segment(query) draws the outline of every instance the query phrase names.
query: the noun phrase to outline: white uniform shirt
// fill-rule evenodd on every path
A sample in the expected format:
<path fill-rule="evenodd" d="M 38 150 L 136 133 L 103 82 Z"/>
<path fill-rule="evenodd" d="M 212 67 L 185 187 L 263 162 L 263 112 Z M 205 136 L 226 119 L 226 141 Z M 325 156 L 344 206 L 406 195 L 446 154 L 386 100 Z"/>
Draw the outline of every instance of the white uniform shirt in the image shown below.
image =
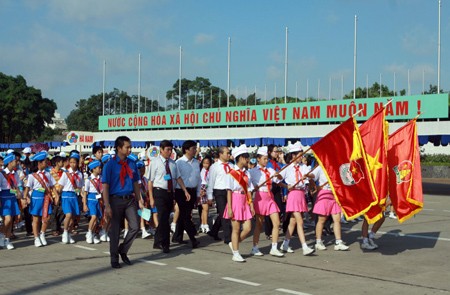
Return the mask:
<path fill-rule="evenodd" d="M 197 190 L 201 184 L 200 169 L 198 160 L 194 158 L 189 161 L 185 155 L 177 160 L 176 164 L 186 188 L 194 188 Z M 177 182 L 176 188 L 179 189 L 181 188 Z"/>
<path fill-rule="evenodd" d="M 235 178 L 230 174 L 228 174 L 228 182 L 227 189 L 228 189 L 234 192 L 234 191 L 238 191 L 239 192 L 243 191 L 243 188 Z M 246 170 L 242 170 L 240 171 L 244 171 L 248 178 L 248 186 L 247 190 L 250 192 L 254 190 L 254 188 L 252 182 L 250 173 Z M 236 165 L 233 169 L 237 170 L 238 171 L 240 170 Z"/>
<path fill-rule="evenodd" d="M 50 173 L 46 171 L 39 171 L 37 173 L 45 184 L 50 188 L 56 185 L 56 181 Z M 27 179 L 26 187 L 30 188 L 32 190 L 44 189 L 38 180 L 34 177 L 34 173 L 30 173 L 28 176 L 28 181 Z M 47 177 L 48 183 L 45 179 L 42 174 L 45 174 L 46 179 Z"/>
<path fill-rule="evenodd" d="M 251 180 L 254 187 L 259 186 L 259 190 L 266 191 L 268 191 L 268 187 L 267 185 L 269 182 L 266 182 L 266 173 L 262 170 L 266 169 L 269 173 L 270 177 L 274 175 L 276 172 L 274 169 L 265 167 L 266 168 L 262 168 L 259 164 L 257 166 L 249 170 L 249 172 L 251 176 Z M 271 182 L 274 183 L 278 183 L 281 181 L 277 178 L 271 178 Z M 265 185 L 261 186 L 260 185 L 260 184 L 264 184 Z"/>
<path fill-rule="evenodd" d="M 328 178 L 327 180 L 325 173 L 320 165 L 311 173 L 314 174 L 314 181 L 318 182 L 318 186 L 324 185 L 321 189 L 330 190 L 331 190 L 331 188 L 329 184 L 326 182 L 328 182 Z M 323 184 L 327 183 L 326 185 Z"/>
<path fill-rule="evenodd" d="M 208 183 L 210 175 L 209 170 L 202 168 L 200 174 L 201 184 L 198 188 L 197 191 L 197 195 L 200 196 L 200 192 L 202 188 L 206 190 L 208 186 Z"/>
<path fill-rule="evenodd" d="M 84 188 L 85 192 L 89 194 L 89 193 L 93 193 L 98 194 L 102 193 L 101 175 L 99 175 L 96 177 L 95 178 L 93 174 L 85 181 Z M 99 192 L 97 189 L 97 188 L 100 190 Z"/>
<path fill-rule="evenodd" d="M 234 165 L 229 163 L 225 163 L 219 160 L 210 167 L 209 172 L 209 179 L 207 187 L 207 194 L 208 200 L 213 200 L 213 190 L 218 189 L 223 190 L 228 188 L 229 182 L 228 173 L 227 169 L 233 169 Z"/>
<path fill-rule="evenodd" d="M 75 173 L 70 167 L 67 171 L 63 173 L 58 183 L 60 185 L 63 187 L 62 191 L 70 191 L 74 193 L 75 189 L 72 184 L 67 175 L 67 173 L 71 174 L 72 175 L 76 185 L 78 189 L 79 189 L 83 188 L 84 184 L 84 178 L 82 173 L 78 170 Z M 78 175 L 78 179 L 77 179 L 73 176 L 74 174 Z"/>
<path fill-rule="evenodd" d="M 298 176 L 297 174 L 298 179 L 300 179 L 307 174 L 311 170 L 310 166 L 303 165 L 299 165 L 292 163 L 287 168 L 283 170 L 280 174 L 283 178 L 287 184 L 291 186 L 297 183 L 297 182 L 296 174 L 298 170 Z M 303 180 L 305 181 L 301 181 L 296 185 L 295 189 L 304 189 L 306 184 L 308 183 L 308 180 Z"/>
<path fill-rule="evenodd" d="M 0 173 L 0 191 L 4 190 L 5 191 L 10 190 L 11 188 L 10 184 L 7 179 L 3 176 L 3 173 Z M 8 168 L 5 168 L 3 171 L 6 173 L 7 177 L 11 173 L 14 175 L 15 183 L 17 190 L 20 184 L 20 179 L 19 174 L 14 171 L 10 172 Z"/>

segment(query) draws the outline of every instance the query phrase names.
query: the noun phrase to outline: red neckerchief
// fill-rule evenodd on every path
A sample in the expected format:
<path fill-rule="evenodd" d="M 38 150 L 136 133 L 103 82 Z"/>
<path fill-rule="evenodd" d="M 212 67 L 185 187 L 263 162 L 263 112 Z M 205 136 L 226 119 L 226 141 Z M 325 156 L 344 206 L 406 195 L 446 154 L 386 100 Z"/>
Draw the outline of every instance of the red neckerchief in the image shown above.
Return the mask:
<path fill-rule="evenodd" d="M 294 167 L 295 171 L 295 180 L 297 185 L 300 181 L 302 177 L 302 174 L 300 170 L 300 166 L 299 165 L 295 165 Z"/>
<path fill-rule="evenodd" d="M 261 166 L 260 169 L 264 174 L 265 174 L 267 183 L 266 184 L 270 193 L 271 190 L 272 182 L 270 175 L 270 173 L 266 167 L 262 168 Z"/>
<path fill-rule="evenodd" d="M 209 172 L 210 171 L 205 169 L 205 173 L 204 180 L 207 181 L 207 177 Z"/>
<path fill-rule="evenodd" d="M 95 177 L 90 179 L 91 183 L 93 184 L 95 189 L 97 190 L 98 194 L 101 194 L 102 192 L 102 183 L 101 183 L 99 178 Z"/>
<path fill-rule="evenodd" d="M 224 170 L 226 174 L 230 173 L 231 169 L 232 170 L 229 165 L 228 163 L 224 162 L 220 163 L 223 165 Z"/>
<path fill-rule="evenodd" d="M 272 159 L 269 160 L 272 165 L 274 170 L 277 171 L 279 171 L 281 168 L 278 163 L 278 162 Z"/>
<path fill-rule="evenodd" d="M 15 174 L 14 174 L 10 172 L 8 174 L 3 170 L 1 172 L 6 180 L 7 180 L 7 182 L 10 187 L 10 189 L 17 189 L 17 183 L 15 178 Z"/>
<path fill-rule="evenodd" d="M 125 178 L 127 174 L 131 180 L 132 178 L 133 180 L 133 174 L 131 168 L 129 167 L 127 159 L 123 160 L 119 160 L 119 162 L 118 162 L 121 166 L 120 175 L 120 179 L 121 187 L 123 188 L 125 184 Z"/>
<path fill-rule="evenodd" d="M 45 190 L 44 195 L 44 203 L 42 209 L 42 219 L 47 222 L 49 215 L 48 217 L 48 212 L 50 204 L 51 195 L 50 190 L 48 186 L 49 182 L 47 177 L 45 176 L 45 172 L 41 171 L 40 171 L 36 173 L 33 173 L 34 178 L 36 179 Z M 40 174 L 42 175 L 40 177 L 39 173 Z"/>
<path fill-rule="evenodd" d="M 242 188 L 246 195 L 248 192 L 248 177 L 244 171 L 239 170 L 231 169 L 229 173 L 239 184 Z"/>
<path fill-rule="evenodd" d="M 79 178 L 78 173 L 74 172 L 70 173 L 67 171 L 66 170 L 66 174 L 74 189 L 75 190 L 80 188 L 78 187 L 76 182 L 74 178 L 78 178 L 77 179 L 79 182 Z M 73 173 L 75 174 L 72 174 Z"/>

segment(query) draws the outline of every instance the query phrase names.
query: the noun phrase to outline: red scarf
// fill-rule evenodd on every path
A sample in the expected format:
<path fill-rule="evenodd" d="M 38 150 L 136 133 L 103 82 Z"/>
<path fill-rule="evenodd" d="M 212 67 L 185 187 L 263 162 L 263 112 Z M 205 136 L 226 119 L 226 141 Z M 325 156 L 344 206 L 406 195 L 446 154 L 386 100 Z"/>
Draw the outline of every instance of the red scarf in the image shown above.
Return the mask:
<path fill-rule="evenodd" d="M 300 171 L 300 166 L 296 165 L 294 166 L 295 170 L 295 176 L 296 186 L 299 183 L 302 178 L 302 173 Z"/>
<path fill-rule="evenodd" d="M 102 183 L 101 183 L 99 178 L 91 178 L 91 183 L 95 186 L 93 187 L 97 190 L 98 194 L 101 194 L 102 192 Z"/>
<path fill-rule="evenodd" d="M 127 159 L 124 160 L 120 160 L 119 163 L 121 166 L 120 175 L 120 179 L 121 187 L 123 188 L 125 184 L 125 178 L 127 174 L 131 180 L 133 178 L 133 174 L 131 169 L 128 165 Z"/>
<path fill-rule="evenodd" d="M 229 173 L 241 186 L 247 198 L 247 203 L 250 204 L 252 203 L 251 195 L 249 198 L 248 189 L 248 181 L 249 181 L 248 177 L 244 171 L 239 170 L 231 169 Z"/>
<path fill-rule="evenodd" d="M 224 170 L 226 174 L 230 173 L 231 169 L 228 163 L 221 163 L 223 166 Z"/>
<path fill-rule="evenodd" d="M 274 170 L 277 171 L 279 171 L 281 168 L 278 163 L 278 162 L 272 159 L 269 160 L 272 165 Z"/>
<path fill-rule="evenodd" d="M 266 182 L 267 180 L 266 184 L 270 193 L 271 190 L 272 182 L 270 175 L 270 173 L 266 167 L 262 168 L 261 166 L 260 170 L 264 173 L 266 177 Z"/>

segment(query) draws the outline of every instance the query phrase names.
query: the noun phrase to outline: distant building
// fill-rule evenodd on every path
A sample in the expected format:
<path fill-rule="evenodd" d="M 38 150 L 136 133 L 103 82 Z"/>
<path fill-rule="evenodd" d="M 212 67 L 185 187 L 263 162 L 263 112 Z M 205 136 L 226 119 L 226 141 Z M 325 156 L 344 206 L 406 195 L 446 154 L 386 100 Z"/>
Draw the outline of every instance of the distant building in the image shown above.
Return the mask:
<path fill-rule="evenodd" d="M 54 116 L 52 119 L 53 123 L 49 124 L 44 124 L 47 126 L 45 127 L 49 127 L 52 129 L 58 129 L 67 130 L 67 125 L 65 121 L 58 112 L 55 111 Z"/>

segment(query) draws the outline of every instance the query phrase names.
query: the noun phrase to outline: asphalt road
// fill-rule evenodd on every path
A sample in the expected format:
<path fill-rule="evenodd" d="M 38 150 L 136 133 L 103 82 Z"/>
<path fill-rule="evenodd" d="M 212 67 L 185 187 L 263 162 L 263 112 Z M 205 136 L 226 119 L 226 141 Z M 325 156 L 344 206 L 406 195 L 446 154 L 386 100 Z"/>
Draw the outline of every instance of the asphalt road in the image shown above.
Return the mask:
<path fill-rule="evenodd" d="M 360 250 L 360 232 L 361 222 L 343 225 L 343 239 L 351 247 L 349 252 L 337 252 L 332 249 L 333 236 L 324 237 L 329 250 L 317 252 L 312 256 L 306 257 L 302 256 L 298 239 L 294 238 L 291 244 L 295 252 L 280 259 L 269 255 L 270 243 L 261 235 L 260 248 L 266 255 L 262 257 L 253 257 L 249 255 L 251 248 L 251 236 L 241 244 L 241 254 L 248 259 L 246 263 L 232 262 L 230 249 L 222 242 L 213 241 L 209 236 L 200 233 L 199 238 L 202 247 L 192 250 L 189 245 L 171 245 L 171 253 L 165 254 L 152 249 L 153 240 L 136 239 L 128 255 L 134 264 L 115 270 L 110 268 L 107 243 L 88 245 L 84 240 L 84 232 L 75 236 L 76 244 L 62 245 L 59 238 L 48 237 L 49 246 L 35 249 L 32 238 L 25 238 L 21 232 L 13 250 L 0 250 L 0 294 L 195 294 L 445 294 L 450 293 L 450 197 L 450 183 L 424 182 L 425 208 L 419 214 L 402 224 L 392 219 L 387 219 L 376 238 L 379 249 L 369 252 Z M 315 240 L 313 229 L 306 229 L 307 239 L 311 246 Z"/>

